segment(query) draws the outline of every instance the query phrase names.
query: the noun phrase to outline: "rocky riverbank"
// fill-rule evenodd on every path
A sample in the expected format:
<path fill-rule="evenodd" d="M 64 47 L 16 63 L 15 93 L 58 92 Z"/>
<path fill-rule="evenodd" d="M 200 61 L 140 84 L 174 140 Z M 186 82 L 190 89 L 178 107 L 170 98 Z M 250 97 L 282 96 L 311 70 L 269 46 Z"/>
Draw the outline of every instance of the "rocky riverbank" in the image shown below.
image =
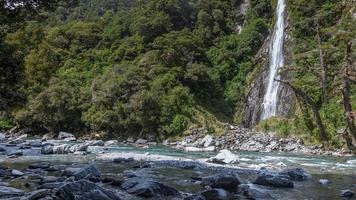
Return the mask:
<path fill-rule="evenodd" d="M 350 156 L 354 155 L 350 151 L 341 149 L 326 150 L 322 145 L 307 145 L 302 139 L 293 137 L 283 138 L 278 137 L 273 133 L 264 133 L 229 125 L 228 129 L 224 135 L 217 136 L 211 135 L 207 135 L 207 131 L 203 129 L 199 130 L 191 130 L 191 134 L 185 137 L 180 141 L 165 140 L 162 144 L 187 151 L 217 151 L 223 149 L 227 149 L 233 151 L 242 151 L 265 152 L 284 152 L 309 155 L 321 155 L 344 156 Z"/>

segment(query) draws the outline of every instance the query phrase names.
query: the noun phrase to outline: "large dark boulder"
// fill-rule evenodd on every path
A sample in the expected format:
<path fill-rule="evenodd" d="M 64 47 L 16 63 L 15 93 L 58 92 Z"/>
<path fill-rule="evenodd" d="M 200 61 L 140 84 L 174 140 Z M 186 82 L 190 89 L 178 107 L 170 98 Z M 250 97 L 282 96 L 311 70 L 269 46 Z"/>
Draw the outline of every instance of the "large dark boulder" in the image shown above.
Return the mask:
<path fill-rule="evenodd" d="M 31 169 L 47 169 L 51 167 L 50 163 L 44 162 L 39 162 L 41 163 L 36 163 L 30 164 L 28 168 Z"/>
<path fill-rule="evenodd" d="M 80 180 L 86 178 L 100 178 L 101 174 L 100 172 L 94 164 L 91 164 L 81 169 L 73 174 L 76 180 Z"/>
<path fill-rule="evenodd" d="M 175 197 L 180 198 L 180 194 L 177 190 L 173 188 L 158 182 L 144 178 L 134 177 L 125 180 L 122 182 L 121 187 L 123 189 L 130 194 L 146 198 L 154 198 L 159 199 L 167 197 Z"/>
<path fill-rule="evenodd" d="M 292 188 L 294 187 L 294 183 L 288 179 L 287 180 L 286 176 L 282 176 L 278 174 L 275 174 L 263 173 L 261 174 L 260 174 L 254 183 L 260 185 L 275 187 L 281 187 Z"/>
<path fill-rule="evenodd" d="M 231 200 L 236 199 L 231 193 L 225 190 L 221 189 L 210 189 L 212 190 L 207 190 L 202 192 L 201 195 L 207 200 Z"/>
<path fill-rule="evenodd" d="M 209 186 L 213 188 L 220 188 L 231 191 L 235 191 L 237 188 L 242 182 L 240 178 L 236 175 L 228 174 L 217 174 L 217 175 L 206 177 L 202 179 L 202 185 L 207 186 Z"/>
<path fill-rule="evenodd" d="M 99 186 L 94 183 L 87 180 L 78 180 L 80 181 L 72 182 L 68 183 L 60 187 L 57 192 L 56 195 L 57 196 L 63 200 L 74 200 L 72 199 L 79 200 L 120 200 L 119 196 L 113 192 L 103 188 Z"/>
<path fill-rule="evenodd" d="M 53 154 L 54 153 L 53 148 L 53 146 L 49 144 L 45 144 L 47 145 L 42 146 L 41 150 L 41 154 Z"/>
<path fill-rule="evenodd" d="M 239 193 L 243 195 L 248 199 L 253 200 L 274 200 L 274 198 L 265 190 L 258 188 L 253 185 L 249 184 L 243 184 L 239 186 Z"/>
<path fill-rule="evenodd" d="M 280 174 L 283 174 L 289 176 L 289 179 L 293 181 L 302 181 L 309 180 L 313 177 L 303 169 L 301 168 L 290 168 L 285 170 Z"/>

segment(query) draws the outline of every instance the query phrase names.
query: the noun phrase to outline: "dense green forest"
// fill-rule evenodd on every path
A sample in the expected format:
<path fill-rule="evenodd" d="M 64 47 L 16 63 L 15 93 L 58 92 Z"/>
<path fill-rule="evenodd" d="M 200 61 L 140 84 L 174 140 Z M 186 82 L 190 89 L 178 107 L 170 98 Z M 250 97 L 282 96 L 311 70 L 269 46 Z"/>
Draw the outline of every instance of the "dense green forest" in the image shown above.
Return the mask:
<path fill-rule="evenodd" d="M 191 127 L 204 127 L 213 133 L 219 132 L 220 121 L 239 124 L 251 80 L 260 66 L 254 58 L 273 28 L 275 1 L 267 0 L 252 0 L 246 13 L 240 11 L 242 0 L 80 0 L 76 1 L 59 1 L 51 5 L 45 5 L 46 9 L 39 7 L 34 15 L 31 11 L 15 13 L 18 9 L 1 8 L 0 59 L 0 129 L 8 129 L 16 125 L 38 127 L 44 127 L 51 131 L 67 130 L 79 133 L 98 132 L 111 137 L 152 134 L 160 138 L 179 135 Z M 293 75 L 293 80 L 285 84 L 290 86 L 296 94 L 297 103 L 294 114 L 288 119 L 273 119 L 262 122 L 258 126 L 265 130 L 272 130 L 286 135 L 291 134 L 308 135 L 311 141 L 327 141 L 334 146 L 342 147 L 346 139 L 338 133 L 340 129 L 346 128 L 346 136 L 356 139 L 352 114 L 352 107 L 356 108 L 355 67 L 355 2 L 335 0 L 291 0 L 287 2 L 289 25 L 293 50 L 293 66 L 284 67 Z M 347 92 L 351 110 L 347 111 L 343 105 Z M 314 117 L 316 111 L 320 114 L 321 124 Z M 237 28 L 241 23 L 242 29 Z"/>

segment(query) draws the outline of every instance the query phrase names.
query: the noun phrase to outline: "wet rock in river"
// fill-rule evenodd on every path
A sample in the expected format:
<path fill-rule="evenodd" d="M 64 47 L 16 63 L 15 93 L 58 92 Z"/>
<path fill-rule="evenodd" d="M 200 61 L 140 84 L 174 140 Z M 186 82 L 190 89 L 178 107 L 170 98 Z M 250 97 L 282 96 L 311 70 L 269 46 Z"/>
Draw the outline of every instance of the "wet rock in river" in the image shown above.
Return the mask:
<path fill-rule="evenodd" d="M 9 198 L 22 196 L 24 193 L 24 191 L 22 190 L 11 187 L 4 186 L 0 186 L 0 199 L 5 199 Z"/>
<path fill-rule="evenodd" d="M 309 180 L 313 177 L 303 169 L 301 168 L 292 168 L 284 170 L 281 174 L 283 174 L 288 175 L 290 180 L 295 181 L 302 181 Z"/>
<path fill-rule="evenodd" d="M 11 172 L 12 175 L 16 177 L 19 177 L 24 175 L 24 173 L 18 170 L 15 169 L 14 168 Z"/>
<path fill-rule="evenodd" d="M 354 192 L 351 190 L 341 190 L 340 196 L 345 197 L 349 197 L 350 198 L 354 196 Z"/>
<path fill-rule="evenodd" d="M 251 184 L 243 184 L 239 186 L 239 193 L 243 195 L 248 199 L 255 200 L 274 200 L 274 199 L 266 190 L 260 189 Z"/>
<path fill-rule="evenodd" d="M 42 162 L 38 163 L 34 163 L 29 165 L 29 169 L 46 169 L 50 168 L 51 164 L 50 166 L 50 163 L 45 162 Z"/>
<path fill-rule="evenodd" d="M 6 155 L 11 156 L 22 156 L 23 155 L 23 151 L 21 150 L 12 150 L 6 153 L 8 154 Z"/>
<path fill-rule="evenodd" d="M 158 182 L 153 181 L 145 178 L 133 177 L 135 178 L 130 178 L 123 181 L 120 187 L 130 194 L 146 198 L 157 198 L 157 199 L 169 197 L 174 198 L 172 197 L 179 198 L 180 198 L 180 194 L 177 190 L 173 188 Z"/>
<path fill-rule="evenodd" d="M 59 132 L 58 137 L 59 140 L 61 140 L 69 138 L 75 138 L 75 136 L 73 134 L 65 132 L 61 131 L 63 132 Z"/>
<path fill-rule="evenodd" d="M 88 177 L 93 178 L 93 177 L 100 178 L 101 174 L 100 172 L 94 164 L 92 164 L 87 166 L 83 168 L 82 168 L 73 174 L 76 180 L 80 180 Z"/>
<path fill-rule="evenodd" d="M 87 180 L 80 180 L 74 182 L 68 183 L 60 187 L 57 192 L 56 195 L 57 196 L 64 199 L 81 199 L 100 200 L 120 200 L 119 196 L 113 192 L 103 188 L 94 183 Z"/>
<path fill-rule="evenodd" d="M 228 150 L 224 149 L 225 150 L 222 150 L 214 157 L 209 158 L 208 162 L 216 163 L 221 164 L 235 164 L 239 163 L 239 157 Z"/>
<path fill-rule="evenodd" d="M 118 141 L 116 140 L 108 140 L 110 141 L 106 141 L 104 144 L 104 146 L 113 146 L 118 144 Z"/>
<path fill-rule="evenodd" d="M 38 200 L 38 199 L 46 197 L 49 194 L 50 190 L 46 189 L 42 189 L 34 191 L 33 191 L 27 194 L 20 198 L 22 199 L 19 200 Z"/>
<path fill-rule="evenodd" d="M 134 162 L 134 159 L 132 158 L 123 158 L 119 157 L 121 158 L 114 158 L 113 161 L 115 163 L 125 163 Z"/>
<path fill-rule="evenodd" d="M 144 139 L 138 139 L 138 141 L 137 139 L 135 143 L 138 144 L 142 144 L 140 145 L 145 144 L 148 142 L 148 141 Z"/>
<path fill-rule="evenodd" d="M 201 195 L 205 197 L 206 200 L 231 200 L 236 199 L 231 193 L 222 189 L 210 189 L 212 190 L 207 190 L 202 192 Z"/>
<path fill-rule="evenodd" d="M 207 185 L 213 188 L 220 188 L 231 191 L 235 191 L 237 188 L 242 182 L 242 181 L 237 175 L 227 174 L 217 174 L 217 175 L 206 177 L 202 179 L 202 185 Z"/>
<path fill-rule="evenodd" d="M 61 144 L 63 145 L 54 146 L 53 149 L 53 153 L 56 154 L 66 154 L 70 153 L 70 147 L 73 145 L 65 144 Z"/>
<path fill-rule="evenodd" d="M 275 187 L 281 187 L 292 188 L 294 187 L 294 183 L 288 179 L 286 178 L 288 177 L 277 174 L 271 174 L 267 172 L 268 173 L 260 173 L 258 177 L 254 183 L 260 185 Z"/>
<path fill-rule="evenodd" d="M 320 179 L 319 182 L 321 185 L 326 185 L 330 183 L 332 183 L 327 179 Z"/>
<path fill-rule="evenodd" d="M 41 149 L 41 154 L 53 154 L 54 150 L 53 152 L 53 146 L 48 144 L 46 145 L 44 145 Z"/>

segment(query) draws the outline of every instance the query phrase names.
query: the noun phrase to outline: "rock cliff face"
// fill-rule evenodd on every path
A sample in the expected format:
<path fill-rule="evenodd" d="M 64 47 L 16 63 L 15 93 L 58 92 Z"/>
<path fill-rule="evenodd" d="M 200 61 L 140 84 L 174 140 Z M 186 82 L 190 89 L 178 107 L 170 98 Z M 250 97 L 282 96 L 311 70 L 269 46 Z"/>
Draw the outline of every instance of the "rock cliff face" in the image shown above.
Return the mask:
<path fill-rule="evenodd" d="M 256 70 L 255 75 L 249 89 L 246 99 L 242 122 L 245 127 L 253 127 L 261 120 L 261 116 L 263 111 L 263 107 L 262 105 L 267 86 L 267 82 L 269 70 L 269 45 L 271 41 L 271 37 L 268 37 L 259 52 L 256 56 Z M 277 116 L 282 117 L 288 117 L 291 113 L 295 98 L 293 92 L 288 88 L 281 84 L 278 91 Z M 292 65 L 292 50 L 291 43 L 292 39 L 289 33 L 288 19 L 286 15 L 286 23 L 284 41 L 284 47 L 285 66 Z M 288 80 L 292 79 L 291 73 L 281 70 L 280 72 L 280 76 L 282 80 Z"/>

